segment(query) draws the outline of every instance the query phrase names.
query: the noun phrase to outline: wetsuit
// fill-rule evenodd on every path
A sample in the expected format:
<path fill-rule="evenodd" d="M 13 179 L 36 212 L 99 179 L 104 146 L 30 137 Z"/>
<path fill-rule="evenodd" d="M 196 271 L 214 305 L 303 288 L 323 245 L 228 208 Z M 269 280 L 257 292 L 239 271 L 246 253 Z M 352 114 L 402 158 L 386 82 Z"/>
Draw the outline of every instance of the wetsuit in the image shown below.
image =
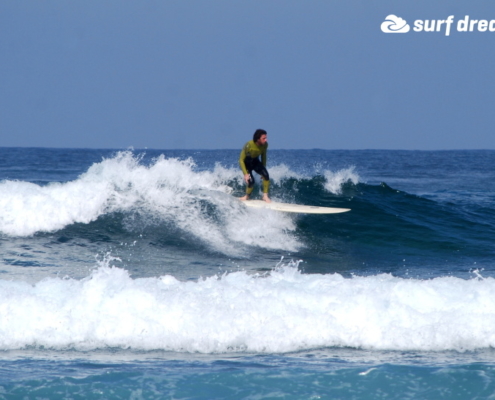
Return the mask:
<path fill-rule="evenodd" d="M 262 185 L 263 187 L 263 193 L 268 193 L 270 184 L 268 171 L 266 170 L 267 154 L 268 142 L 263 145 L 258 145 L 252 140 L 245 144 L 240 154 L 239 163 L 244 175 L 249 174 L 250 176 L 246 190 L 246 194 L 250 195 L 254 187 L 254 178 L 252 172 L 254 171 L 263 177 Z M 261 162 L 259 157 L 261 154 Z"/>

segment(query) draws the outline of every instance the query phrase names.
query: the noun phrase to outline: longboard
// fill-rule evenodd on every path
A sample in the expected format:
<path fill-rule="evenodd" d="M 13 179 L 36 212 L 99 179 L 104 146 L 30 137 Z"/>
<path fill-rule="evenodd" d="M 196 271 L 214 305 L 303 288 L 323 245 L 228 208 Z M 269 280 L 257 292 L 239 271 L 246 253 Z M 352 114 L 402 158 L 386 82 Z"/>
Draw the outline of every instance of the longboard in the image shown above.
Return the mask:
<path fill-rule="evenodd" d="M 284 203 L 272 202 L 268 203 L 264 201 L 260 200 L 247 200 L 241 202 L 248 207 L 258 208 L 262 208 L 285 212 L 297 213 L 318 214 L 328 214 L 341 213 L 350 211 L 350 209 L 342 208 L 327 207 L 323 207 L 303 205 Z"/>

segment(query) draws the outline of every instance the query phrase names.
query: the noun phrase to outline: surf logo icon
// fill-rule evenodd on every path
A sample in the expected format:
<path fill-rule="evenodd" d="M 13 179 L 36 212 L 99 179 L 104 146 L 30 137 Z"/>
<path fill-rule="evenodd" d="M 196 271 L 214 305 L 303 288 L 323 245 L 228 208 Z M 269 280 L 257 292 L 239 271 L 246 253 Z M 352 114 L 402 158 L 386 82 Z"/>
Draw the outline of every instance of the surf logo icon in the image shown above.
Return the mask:
<path fill-rule="evenodd" d="M 386 17 L 384 22 L 381 25 L 381 30 L 386 33 L 406 33 L 410 31 L 410 27 L 405 20 L 392 14 Z"/>

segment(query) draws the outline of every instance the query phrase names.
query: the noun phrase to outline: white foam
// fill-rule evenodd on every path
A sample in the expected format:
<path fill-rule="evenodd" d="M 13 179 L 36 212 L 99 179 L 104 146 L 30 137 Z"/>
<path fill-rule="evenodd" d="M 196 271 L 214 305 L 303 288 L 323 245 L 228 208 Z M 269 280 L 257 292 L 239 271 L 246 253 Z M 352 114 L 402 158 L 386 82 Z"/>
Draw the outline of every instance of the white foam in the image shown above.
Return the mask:
<path fill-rule="evenodd" d="M 115 212 L 131 213 L 136 212 L 143 216 L 147 224 L 167 222 L 191 235 L 214 250 L 229 255 L 238 255 L 244 251 L 245 244 L 256 245 L 266 248 L 294 251 L 302 246 L 291 233 L 296 228 L 291 217 L 280 213 L 261 213 L 256 210 L 249 210 L 233 197 L 225 194 L 231 190 L 226 183 L 242 179 L 240 171 L 216 165 L 213 171 L 197 171 L 192 160 L 180 160 L 161 156 L 149 165 L 143 165 L 140 158 L 133 156 L 131 152 L 121 152 L 114 157 L 93 165 L 75 181 L 64 183 L 54 183 L 44 186 L 26 182 L 12 181 L 0 181 L 0 232 L 13 236 L 28 236 L 40 231 L 53 232 L 75 223 L 90 223 L 103 215 Z M 212 217 L 205 209 L 204 201 L 216 208 L 216 218 Z"/>
<path fill-rule="evenodd" d="M 258 352 L 277 353 L 332 346 L 389 350 L 470 350 L 495 347 L 495 280 L 491 278 L 466 280 L 450 277 L 425 280 L 406 279 L 383 275 L 345 279 L 340 275 L 302 275 L 295 266 L 286 266 L 265 276 L 237 272 L 194 282 L 182 282 L 170 276 L 132 280 L 125 270 L 108 266 L 108 261 L 83 280 L 48 278 L 34 285 L 16 281 L 0 281 L 0 350 L 20 349 L 32 346 L 56 349 L 70 348 L 84 350 L 112 347 L 145 350 L 157 349 L 205 353 L 228 352 Z"/>
<path fill-rule="evenodd" d="M 283 180 L 290 179 L 302 179 L 306 177 L 293 171 L 285 164 L 278 164 L 280 165 L 271 166 L 269 171 L 270 179 L 273 183 L 280 184 Z"/>
<path fill-rule="evenodd" d="M 342 193 L 342 187 L 345 183 L 350 182 L 354 184 L 359 183 L 359 175 L 355 171 L 355 167 L 351 167 L 349 168 L 340 170 L 336 172 L 329 171 L 325 171 L 324 174 L 326 181 L 324 186 L 326 190 L 334 194 L 338 195 Z"/>

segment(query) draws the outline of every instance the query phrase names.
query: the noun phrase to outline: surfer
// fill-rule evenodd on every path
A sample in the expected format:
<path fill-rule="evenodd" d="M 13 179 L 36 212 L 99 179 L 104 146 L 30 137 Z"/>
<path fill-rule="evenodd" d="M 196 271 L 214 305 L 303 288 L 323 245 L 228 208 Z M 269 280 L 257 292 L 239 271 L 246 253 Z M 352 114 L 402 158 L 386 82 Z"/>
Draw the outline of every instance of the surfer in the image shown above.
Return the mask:
<path fill-rule="evenodd" d="M 244 175 L 244 179 L 247 185 L 245 196 L 241 197 L 240 200 L 248 200 L 254 188 L 254 182 L 253 170 L 262 177 L 263 199 L 266 202 L 272 202 L 268 196 L 269 188 L 270 184 L 268 172 L 266 168 L 268 143 L 267 140 L 267 132 L 262 129 L 257 129 L 253 135 L 253 139 L 245 144 L 240 154 L 239 163 Z M 261 160 L 258 158 L 261 154 Z"/>

